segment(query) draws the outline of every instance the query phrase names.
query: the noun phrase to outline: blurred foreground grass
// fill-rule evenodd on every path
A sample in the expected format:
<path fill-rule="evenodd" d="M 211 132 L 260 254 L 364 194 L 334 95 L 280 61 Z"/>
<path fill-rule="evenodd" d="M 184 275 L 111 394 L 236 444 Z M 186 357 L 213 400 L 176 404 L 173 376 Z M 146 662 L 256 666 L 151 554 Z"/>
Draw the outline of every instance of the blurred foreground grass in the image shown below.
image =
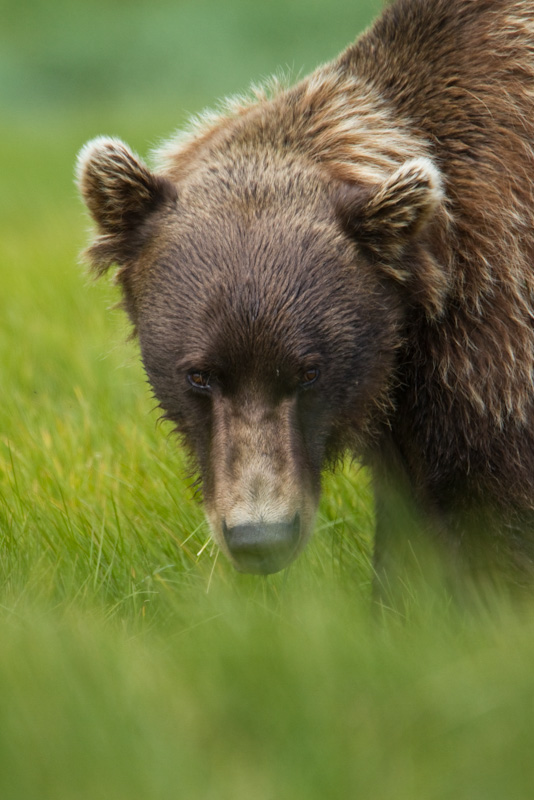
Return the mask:
<path fill-rule="evenodd" d="M 194 500 L 182 454 L 165 427 L 157 427 L 136 351 L 121 313 L 108 308 L 119 298 L 109 284 L 93 285 L 75 265 L 86 226 L 71 178 L 75 154 L 85 140 L 102 132 L 121 136 L 143 153 L 185 119 L 183 108 L 195 112 L 221 92 L 234 92 L 282 65 L 308 69 L 344 46 L 369 17 L 374 4 L 298 0 L 253 6 L 244 1 L 184 3 L 68 3 L 8 5 L 1 34 L 0 93 L 5 109 L 0 128 L 0 799 L 11 800 L 198 798 L 209 799 L 331 798 L 497 800 L 533 797 L 534 777 L 531 755 L 534 740 L 534 605 L 512 611 L 496 599 L 477 611 L 454 608 L 437 589 L 406 586 L 412 602 L 405 614 L 373 618 L 369 601 L 372 506 L 367 476 L 353 464 L 326 480 L 315 539 L 301 559 L 285 573 L 264 579 L 238 575 L 212 550 L 201 509 Z"/>
<path fill-rule="evenodd" d="M 277 613 L 224 593 L 195 598 L 206 618 L 193 617 L 190 627 L 132 634 L 106 624 L 104 617 L 74 611 L 62 616 L 25 609 L 2 620 L 0 662 L 0 793 L 5 798 L 129 798 L 288 798 L 302 800 L 355 797 L 400 800 L 435 798 L 500 800 L 532 797 L 533 622 L 503 617 L 498 625 L 434 620 L 394 629 L 374 628 L 357 603 L 322 590 L 295 596 Z"/>

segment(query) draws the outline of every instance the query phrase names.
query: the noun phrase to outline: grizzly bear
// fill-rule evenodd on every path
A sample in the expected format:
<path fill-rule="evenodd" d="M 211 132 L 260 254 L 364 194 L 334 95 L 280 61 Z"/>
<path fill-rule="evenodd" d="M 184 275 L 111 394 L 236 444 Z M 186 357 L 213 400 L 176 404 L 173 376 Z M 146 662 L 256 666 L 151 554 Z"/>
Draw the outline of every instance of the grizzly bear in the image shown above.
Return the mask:
<path fill-rule="evenodd" d="M 320 492 L 321 472 L 349 451 L 371 467 L 376 495 L 378 569 L 411 535 L 399 504 L 454 562 L 509 568 L 519 584 L 534 568 L 534 7 L 532 0 L 396 0 L 350 48 L 292 87 L 271 83 L 251 98 L 230 100 L 219 114 L 205 115 L 160 149 L 152 171 L 119 140 L 100 138 L 88 143 L 79 156 L 78 183 L 99 232 L 86 254 L 97 275 L 116 264 L 125 307 L 137 332 L 145 370 L 166 418 L 171 421 L 196 459 L 212 536 L 240 572 L 269 573 L 282 569 L 301 551 L 310 535 Z"/>

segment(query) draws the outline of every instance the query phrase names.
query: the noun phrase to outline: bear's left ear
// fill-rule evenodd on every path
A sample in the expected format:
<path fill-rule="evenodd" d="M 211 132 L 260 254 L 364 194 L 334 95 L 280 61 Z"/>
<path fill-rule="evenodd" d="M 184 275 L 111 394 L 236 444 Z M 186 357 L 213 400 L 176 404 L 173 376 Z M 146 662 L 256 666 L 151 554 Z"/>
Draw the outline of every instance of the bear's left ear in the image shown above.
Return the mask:
<path fill-rule="evenodd" d="M 172 203 L 178 194 L 172 182 L 151 172 L 145 164 L 120 140 L 101 137 L 89 142 L 81 151 L 78 157 L 76 175 L 81 195 L 98 227 L 99 235 L 86 253 L 94 270 L 100 274 L 113 264 L 125 267 L 135 257 L 143 243 L 146 232 L 144 224 L 148 217 L 164 203 Z"/>
<path fill-rule="evenodd" d="M 345 183 L 338 189 L 335 204 L 344 229 L 370 256 L 380 269 L 396 281 L 403 283 L 414 283 L 419 298 L 432 317 L 440 314 L 448 286 L 447 274 L 428 248 L 422 245 L 426 229 L 444 200 L 441 178 L 438 170 L 428 158 L 422 157 L 407 161 L 381 183 L 370 187 L 364 187 Z"/>

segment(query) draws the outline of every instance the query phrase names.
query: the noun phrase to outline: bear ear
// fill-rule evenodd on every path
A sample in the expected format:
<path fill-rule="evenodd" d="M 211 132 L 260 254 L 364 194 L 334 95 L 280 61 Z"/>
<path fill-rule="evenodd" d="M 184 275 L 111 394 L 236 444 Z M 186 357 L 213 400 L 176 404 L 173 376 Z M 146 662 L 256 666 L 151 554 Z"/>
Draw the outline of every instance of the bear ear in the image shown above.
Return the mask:
<path fill-rule="evenodd" d="M 421 157 L 406 162 L 380 184 L 365 188 L 345 184 L 336 200 L 336 205 L 345 228 L 369 251 L 378 258 L 389 262 L 398 258 L 407 244 L 429 221 L 443 198 L 439 172 L 429 159 Z"/>
<path fill-rule="evenodd" d="M 76 175 L 79 189 L 91 215 L 98 227 L 100 235 L 88 250 L 87 255 L 95 270 L 100 274 L 114 263 L 124 266 L 135 256 L 143 242 L 142 225 L 149 215 L 165 202 L 173 202 L 177 195 L 175 186 L 167 179 L 153 174 L 139 158 L 120 140 L 102 137 L 91 141 L 83 147 L 78 157 Z"/>
<path fill-rule="evenodd" d="M 346 183 L 338 188 L 335 205 L 345 231 L 356 241 L 384 273 L 401 283 L 413 284 L 419 299 L 432 317 L 440 314 L 448 288 L 448 277 L 430 248 L 423 245 L 425 230 L 444 201 L 444 195 L 440 173 L 429 158 L 421 157 L 407 161 L 380 184 L 364 187 Z"/>

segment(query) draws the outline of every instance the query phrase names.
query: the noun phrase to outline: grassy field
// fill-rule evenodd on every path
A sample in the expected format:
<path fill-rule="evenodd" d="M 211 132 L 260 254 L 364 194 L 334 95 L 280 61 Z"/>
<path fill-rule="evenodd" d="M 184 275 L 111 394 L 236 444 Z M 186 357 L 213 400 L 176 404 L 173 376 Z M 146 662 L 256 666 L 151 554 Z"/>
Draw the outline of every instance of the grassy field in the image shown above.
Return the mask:
<path fill-rule="evenodd" d="M 436 590 L 409 585 L 404 612 L 373 616 L 369 596 L 373 515 L 368 476 L 354 464 L 326 478 L 315 538 L 303 557 L 284 574 L 261 578 L 237 575 L 213 549 L 180 447 L 157 417 L 124 317 L 112 307 L 118 298 L 110 282 L 92 283 L 76 263 L 88 227 L 71 178 L 76 152 L 86 139 L 101 133 L 118 134 L 143 153 L 193 112 L 277 69 L 307 70 L 340 50 L 369 19 L 379 3 L 303 0 L 251 5 L 244 0 L 132 3 L 107 2 L 30 2 L 4 6 L 0 46 L 0 263 L 0 799 L 5 800 L 155 800 L 182 797 L 210 800 L 368 798 L 375 800 L 526 800 L 534 796 L 534 604 L 514 611 L 496 600 L 475 609 L 460 609 Z"/>

